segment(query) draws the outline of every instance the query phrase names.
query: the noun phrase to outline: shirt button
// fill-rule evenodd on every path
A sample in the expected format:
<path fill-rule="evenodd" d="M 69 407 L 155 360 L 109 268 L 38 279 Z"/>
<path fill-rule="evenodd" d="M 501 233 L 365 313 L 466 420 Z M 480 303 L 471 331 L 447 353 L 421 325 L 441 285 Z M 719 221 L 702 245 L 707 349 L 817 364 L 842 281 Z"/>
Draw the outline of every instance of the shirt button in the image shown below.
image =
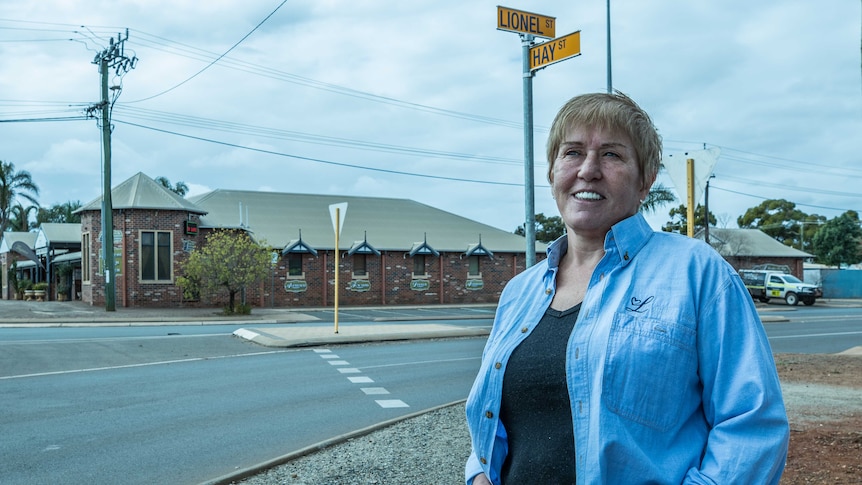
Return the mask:
<path fill-rule="evenodd" d="M 548 288 L 545 291 L 546 295 L 551 295 L 552 291 L 552 289 Z"/>
<path fill-rule="evenodd" d="M 494 414 L 492 413 L 494 412 L 488 411 L 487 410 L 485 414 L 488 419 L 493 418 Z"/>
<path fill-rule="evenodd" d="M 522 333 L 526 333 L 528 331 L 528 327 L 523 327 L 521 330 Z"/>
<path fill-rule="evenodd" d="M 496 369 L 501 369 L 502 365 L 501 362 L 497 362 L 497 364 L 496 362 L 494 366 L 495 368 Z"/>
<path fill-rule="evenodd" d="M 480 461 L 482 464 L 487 464 L 487 460 L 483 457 L 482 458 L 481 456 Z"/>

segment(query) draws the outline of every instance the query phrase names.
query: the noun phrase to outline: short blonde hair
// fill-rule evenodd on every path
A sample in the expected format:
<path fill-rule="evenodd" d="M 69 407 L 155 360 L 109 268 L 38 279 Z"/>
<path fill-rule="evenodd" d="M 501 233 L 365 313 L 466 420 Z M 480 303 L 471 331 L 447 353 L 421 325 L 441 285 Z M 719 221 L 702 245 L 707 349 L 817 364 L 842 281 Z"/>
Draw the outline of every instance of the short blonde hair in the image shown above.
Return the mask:
<path fill-rule="evenodd" d="M 661 163 L 662 145 L 661 138 L 648 114 L 630 98 L 621 92 L 613 93 L 593 93 L 576 96 L 561 107 L 552 124 L 547 143 L 548 179 L 551 183 L 554 166 L 560 146 L 564 141 L 568 130 L 575 126 L 594 127 L 621 131 L 631 139 L 640 168 L 644 187 L 656 177 Z"/>

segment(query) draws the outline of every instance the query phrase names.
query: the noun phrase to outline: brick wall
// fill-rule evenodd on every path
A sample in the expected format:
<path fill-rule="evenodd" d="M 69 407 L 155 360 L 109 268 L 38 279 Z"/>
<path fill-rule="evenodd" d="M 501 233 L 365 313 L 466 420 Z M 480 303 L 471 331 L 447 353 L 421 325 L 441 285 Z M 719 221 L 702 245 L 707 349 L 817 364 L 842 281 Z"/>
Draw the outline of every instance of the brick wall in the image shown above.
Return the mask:
<path fill-rule="evenodd" d="M 498 253 L 493 258 L 481 257 L 480 268 L 481 278 L 468 277 L 469 261 L 461 252 L 441 253 L 440 257 L 426 256 L 426 274 L 427 288 L 413 290 L 413 261 L 406 251 L 383 251 L 380 256 L 368 255 L 366 261 L 367 277 L 353 278 L 353 258 L 343 251 L 339 267 L 339 305 L 351 306 L 368 305 L 413 305 L 495 303 L 509 280 L 524 269 L 524 254 Z M 181 289 L 175 285 L 176 278 L 182 274 L 182 265 L 191 249 L 204 244 L 208 230 L 203 229 L 195 236 L 184 234 L 184 223 L 189 217 L 187 212 L 129 209 L 114 211 L 113 228 L 122 234 L 122 241 L 114 247 L 121 265 L 115 284 L 115 302 L 117 307 L 160 307 L 189 306 L 222 307 L 228 304 L 227 292 L 201 296 L 199 301 L 184 301 Z M 304 278 L 288 277 L 288 257 L 280 255 L 269 277 L 255 287 L 247 289 L 244 301 L 256 307 L 315 307 L 334 306 L 334 251 L 319 251 L 317 256 L 306 254 L 302 255 Z M 172 235 L 173 280 L 164 282 L 149 282 L 140 280 L 140 231 L 170 231 Z M 105 305 L 104 275 L 99 269 L 101 220 L 99 211 L 82 212 L 82 234 L 91 233 L 90 278 L 82 283 L 82 300 L 92 305 Z M 286 291 L 285 284 L 304 281 L 304 291 Z M 194 214 L 191 219 L 198 223 L 198 217 Z"/>
<path fill-rule="evenodd" d="M 115 242 L 114 253 L 119 265 L 115 283 L 115 303 L 117 307 L 164 307 L 179 306 L 182 302 L 182 290 L 174 284 L 182 263 L 188 256 L 187 250 L 204 240 L 200 235 L 184 235 L 185 220 L 199 221 L 198 215 L 175 211 L 160 211 L 136 209 L 114 210 L 113 220 L 114 232 L 122 235 L 121 241 Z M 166 231 L 171 233 L 171 257 L 172 279 L 164 281 L 142 281 L 140 271 L 140 243 L 141 231 Z M 91 244 L 90 259 L 90 282 L 82 282 L 82 300 L 92 305 L 105 305 L 105 283 L 104 272 L 99 270 L 99 259 L 101 244 L 99 237 L 102 226 L 100 213 L 95 210 L 82 213 L 82 234 L 90 233 Z"/>

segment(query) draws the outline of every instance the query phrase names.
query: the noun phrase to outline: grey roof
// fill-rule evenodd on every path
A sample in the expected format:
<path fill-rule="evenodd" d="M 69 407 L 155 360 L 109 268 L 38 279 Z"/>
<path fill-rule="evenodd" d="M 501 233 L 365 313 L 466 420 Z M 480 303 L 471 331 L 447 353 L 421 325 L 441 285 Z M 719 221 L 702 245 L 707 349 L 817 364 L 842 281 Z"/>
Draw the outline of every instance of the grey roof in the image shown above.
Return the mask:
<path fill-rule="evenodd" d="M 115 187 L 111 191 L 111 204 L 113 209 L 149 209 L 182 211 L 200 214 L 207 213 L 188 200 L 167 189 L 149 177 L 140 172 Z M 102 196 L 98 197 L 74 212 L 101 210 Z"/>
<path fill-rule="evenodd" d="M 359 197 L 228 190 L 220 189 L 188 199 L 208 213 L 201 217 L 201 227 L 222 228 L 245 228 L 251 231 L 254 239 L 265 240 L 270 247 L 281 248 L 300 239 L 311 248 L 331 250 L 334 246 L 334 231 L 329 209 L 329 205 L 348 202 L 338 247 L 345 250 L 364 240 L 375 249 L 408 251 L 425 242 L 437 252 L 466 252 L 481 240 L 482 246 L 493 252 L 524 252 L 526 243 L 523 237 L 412 200 L 376 197 Z M 537 242 L 537 251 L 545 251 L 545 245 Z"/>
<path fill-rule="evenodd" d="M 709 230 L 710 238 L 710 243 L 722 256 L 753 257 L 807 258 L 814 255 L 790 247 L 785 245 L 758 229 L 709 228 Z M 703 240 L 704 236 L 702 229 L 694 237 Z"/>
<path fill-rule="evenodd" d="M 14 243 L 20 241 L 22 242 L 32 249 L 34 246 L 37 236 L 35 232 L 4 232 L 0 238 L 0 253 L 10 252 Z"/>
<path fill-rule="evenodd" d="M 81 240 L 81 223 L 42 223 L 38 230 L 35 245 L 38 247 L 47 247 L 49 243 L 55 244 L 60 243 L 65 243 L 80 244 Z"/>

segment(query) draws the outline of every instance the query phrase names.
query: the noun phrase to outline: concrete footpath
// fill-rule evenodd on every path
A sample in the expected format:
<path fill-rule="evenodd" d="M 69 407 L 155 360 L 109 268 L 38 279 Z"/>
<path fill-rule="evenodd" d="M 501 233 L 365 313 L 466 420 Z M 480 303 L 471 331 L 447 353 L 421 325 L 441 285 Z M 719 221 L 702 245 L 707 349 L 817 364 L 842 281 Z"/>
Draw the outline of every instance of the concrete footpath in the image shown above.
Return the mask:
<path fill-rule="evenodd" d="M 488 319 L 493 316 L 494 305 L 470 305 L 419 307 L 393 306 L 381 308 L 359 307 L 340 308 L 340 315 L 367 312 L 370 316 L 377 310 L 393 312 L 396 308 L 398 316 L 370 317 L 361 321 L 341 321 L 336 332 L 332 318 L 332 308 L 254 308 L 251 315 L 237 316 L 224 316 L 218 308 L 118 308 L 113 312 L 108 312 L 102 307 L 95 307 L 79 302 L 47 302 L 0 300 L 0 328 L 132 326 L 197 325 L 231 325 L 243 327 L 233 332 L 236 336 L 266 347 L 292 347 L 377 341 L 457 337 L 486 336 L 491 325 L 474 326 L 440 323 L 445 320 Z M 788 320 L 784 314 L 798 310 L 781 304 L 768 305 L 757 303 L 758 312 L 764 322 L 779 322 Z M 862 300 L 823 300 L 817 302 L 816 307 L 862 307 Z M 432 308 L 449 308 L 447 315 L 430 315 L 423 311 Z M 431 319 L 438 323 L 419 323 Z"/>
<path fill-rule="evenodd" d="M 263 346 L 280 348 L 379 341 L 480 336 L 488 335 L 495 305 L 463 305 L 439 307 L 448 310 L 446 315 L 429 315 L 426 307 L 403 306 L 382 308 L 370 307 L 341 307 L 339 315 L 368 313 L 368 317 L 359 322 L 354 314 L 353 321 L 341 321 L 336 332 L 332 308 L 254 308 L 251 315 L 224 316 L 219 308 L 119 308 L 111 312 L 79 302 L 48 302 L 1 300 L 0 305 L 0 328 L 89 327 L 195 325 L 221 325 L 242 326 L 233 335 Z M 470 326 L 440 323 L 424 323 L 419 321 L 437 320 L 488 319 L 488 326 Z M 373 316 L 376 310 L 388 311 L 391 316 Z"/>

